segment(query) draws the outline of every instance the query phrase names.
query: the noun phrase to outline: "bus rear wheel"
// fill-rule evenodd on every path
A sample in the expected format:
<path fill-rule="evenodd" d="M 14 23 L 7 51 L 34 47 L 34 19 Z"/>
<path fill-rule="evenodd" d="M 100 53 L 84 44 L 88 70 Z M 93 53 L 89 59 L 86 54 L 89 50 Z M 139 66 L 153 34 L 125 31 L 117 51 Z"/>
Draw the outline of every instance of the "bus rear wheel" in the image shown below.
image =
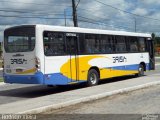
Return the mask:
<path fill-rule="evenodd" d="M 138 73 L 135 75 L 138 77 L 144 76 L 144 66 L 141 64 L 140 64 L 138 69 Z"/>
<path fill-rule="evenodd" d="M 99 81 L 99 77 L 98 73 L 95 69 L 91 69 L 91 71 L 90 69 L 88 73 L 87 86 L 93 86 L 97 85 Z"/>

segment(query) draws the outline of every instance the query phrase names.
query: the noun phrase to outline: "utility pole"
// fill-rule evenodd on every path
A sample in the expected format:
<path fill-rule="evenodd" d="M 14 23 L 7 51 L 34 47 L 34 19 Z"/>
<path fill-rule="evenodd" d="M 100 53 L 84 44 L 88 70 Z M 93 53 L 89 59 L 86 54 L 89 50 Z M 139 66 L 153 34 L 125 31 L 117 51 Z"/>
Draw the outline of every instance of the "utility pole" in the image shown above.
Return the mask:
<path fill-rule="evenodd" d="M 135 32 L 137 32 L 137 22 L 136 17 L 134 18 L 135 22 Z"/>
<path fill-rule="evenodd" d="M 78 27 L 77 16 L 77 7 L 75 3 L 75 0 L 72 0 L 72 4 L 73 14 L 73 19 L 74 27 Z"/>
<path fill-rule="evenodd" d="M 64 13 L 65 23 L 65 27 L 66 25 L 66 10 L 64 8 Z"/>

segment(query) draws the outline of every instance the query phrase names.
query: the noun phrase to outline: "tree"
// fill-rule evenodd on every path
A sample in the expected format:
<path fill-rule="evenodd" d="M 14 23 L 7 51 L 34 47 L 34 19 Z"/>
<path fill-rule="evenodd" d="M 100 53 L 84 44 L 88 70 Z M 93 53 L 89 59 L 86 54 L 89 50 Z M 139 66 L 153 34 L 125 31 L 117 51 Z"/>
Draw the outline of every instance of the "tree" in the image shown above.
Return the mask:
<path fill-rule="evenodd" d="M 152 33 L 152 39 L 155 39 L 156 35 L 155 33 Z"/>
<path fill-rule="evenodd" d="M 151 35 L 153 40 L 155 40 L 156 35 L 154 34 L 156 33 L 152 33 Z"/>

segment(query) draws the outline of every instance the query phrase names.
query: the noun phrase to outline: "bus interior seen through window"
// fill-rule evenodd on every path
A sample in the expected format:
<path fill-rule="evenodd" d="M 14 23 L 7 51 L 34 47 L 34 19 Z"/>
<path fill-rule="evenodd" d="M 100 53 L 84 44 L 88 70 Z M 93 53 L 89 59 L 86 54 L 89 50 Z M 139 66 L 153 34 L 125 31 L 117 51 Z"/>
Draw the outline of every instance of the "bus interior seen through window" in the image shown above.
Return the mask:
<path fill-rule="evenodd" d="M 114 35 L 107 35 L 101 34 L 103 35 L 95 34 L 85 34 L 81 33 L 77 35 L 79 36 L 77 40 L 78 44 L 77 49 L 78 51 L 79 49 L 78 54 L 105 54 L 120 53 L 145 52 L 146 50 L 146 39 L 143 37 L 122 36 Z M 58 55 L 62 55 L 69 54 L 68 44 L 65 38 L 66 38 L 65 33 L 47 32 L 47 30 L 44 34 L 44 41 L 45 55 L 51 56 Z M 72 46 L 73 49 L 74 48 L 76 47 L 73 47 L 74 43 Z M 45 50 L 49 49 L 48 52 Z M 45 47 L 46 46 L 48 47 Z"/>

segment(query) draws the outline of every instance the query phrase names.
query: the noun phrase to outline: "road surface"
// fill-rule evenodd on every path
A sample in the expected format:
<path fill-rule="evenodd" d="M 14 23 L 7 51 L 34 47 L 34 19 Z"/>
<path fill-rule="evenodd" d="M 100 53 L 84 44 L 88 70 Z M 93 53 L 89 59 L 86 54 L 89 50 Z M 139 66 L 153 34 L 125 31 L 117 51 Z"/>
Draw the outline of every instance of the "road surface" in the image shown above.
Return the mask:
<path fill-rule="evenodd" d="M 130 92 L 112 96 L 108 97 L 98 100 L 78 104 L 64 108 L 45 113 L 44 114 L 46 115 L 37 116 L 39 120 L 45 119 L 46 120 L 56 120 L 60 119 L 79 120 L 89 119 L 92 120 L 107 120 L 105 119 L 114 120 L 160 120 L 160 84 L 156 86 L 142 89 Z"/>
<path fill-rule="evenodd" d="M 61 92 L 71 91 L 71 90 L 84 88 L 86 86 L 78 85 L 67 86 L 59 87 L 54 87 L 50 88 L 46 86 L 36 85 L 29 85 L 13 84 L 8 84 L 4 85 L 0 85 L 0 104 L 4 104 L 13 102 L 25 100 L 33 98 L 35 98 L 47 95 L 60 93 Z M 111 79 L 103 81 L 99 84 L 106 84 L 110 82 L 116 82 L 132 78 L 134 76 L 131 76 L 127 77 L 123 77 Z M 146 75 L 150 75 L 154 74 L 159 73 L 160 69 L 160 65 L 159 67 L 158 65 L 155 71 L 146 72 Z"/>
<path fill-rule="evenodd" d="M 159 85 L 152 87 L 134 91 L 122 94 L 116 95 L 102 99 L 85 103 L 81 103 L 77 105 L 65 108 L 48 113 L 49 114 L 160 114 L 160 85 Z"/>

